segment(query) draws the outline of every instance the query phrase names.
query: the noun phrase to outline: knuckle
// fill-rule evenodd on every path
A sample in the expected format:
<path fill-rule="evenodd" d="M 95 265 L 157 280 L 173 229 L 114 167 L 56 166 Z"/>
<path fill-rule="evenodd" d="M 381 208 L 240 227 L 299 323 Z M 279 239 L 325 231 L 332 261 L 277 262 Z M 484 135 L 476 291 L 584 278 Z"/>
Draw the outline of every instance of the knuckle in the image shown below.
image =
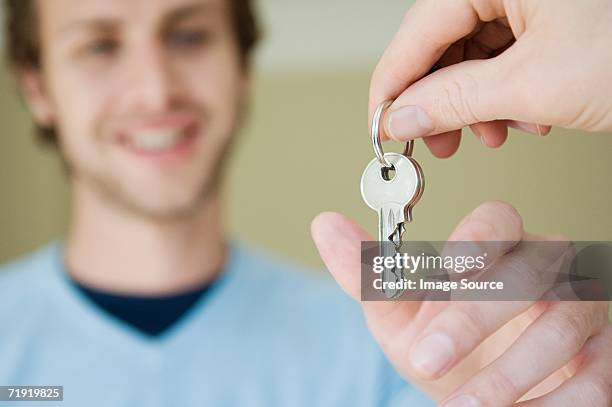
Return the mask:
<path fill-rule="evenodd" d="M 584 308 L 584 317 L 589 323 L 588 327 L 589 331 L 585 334 L 590 335 L 596 333 L 601 333 L 605 332 L 606 326 L 610 325 L 609 322 L 609 307 L 610 303 L 606 301 L 580 301 L 578 302 L 572 302 L 575 306 Z"/>
<path fill-rule="evenodd" d="M 502 11 L 496 9 L 496 3 L 491 1 L 483 0 L 470 0 L 474 10 L 477 14 L 480 20 L 488 22 L 495 19 L 502 14 Z"/>
<path fill-rule="evenodd" d="M 517 256 L 512 256 L 508 261 L 503 262 L 503 270 L 506 275 L 516 276 L 516 281 L 521 290 L 523 290 L 523 295 L 527 298 L 537 298 L 542 292 L 542 271 L 529 262 L 522 258 Z"/>
<path fill-rule="evenodd" d="M 484 321 L 482 313 L 480 309 L 477 305 L 466 302 L 459 307 L 449 311 L 449 315 L 448 317 L 459 330 L 457 337 L 459 338 L 459 342 L 458 346 L 462 347 L 466 350 L 475 346 L 480 342 L 484 335 Z"/>
<path fill-rule="evenodd" d="M 522 218 L 516 208 L 506 202 L 497 200 L 495 201 L 488 201 L 481 205 L 482 208 L 488 212 L 504 218 L 508 222 L 518 227 L 518 226 L 522 227 Z"/>
<path fill-rule="evenodd" d="M 492 365 L 489 372 L 487 374 L 487 382 L 486 384 L 492 394 L 499 395 L 500 400 L 503 399 L 515 399 L 519 396 L 521 392 L 517 384 L 502 370 L 494 365 Z"/>
<path fill-rule="evenodd" d="M 521 216 L 513 206 L 503 201 L 487 201 L 482 204 L 473 211 L 470 219 L 478 226 L 475 232 L 481 234 L 478 237 L 488 237 L 488 240 L 518 240 L 522 237 L 523 223 Z M 508 236 L 508 231 L 511 231 L 512 237 Z M 488 235 L 482 236 L 481 233 L 489 233 Z"/>
<path fill-rule="evenodd" d="M 454 73 L 448 80 L 443 87 L 439 97 L 434 100 L 434 110 L 444 123 L 464 125 L 475 123 L 480 121 L 474 111 L 473 107 L 476 103 L 478 92 L 478 86 L 476 81 L 467 73 Z"/>
<path fill-rule="evenodd" d="M 488 201 L 477 207 L 466 219 L 465 228 L 465 232 L 468 236 L 468 240 L 481 241 L 496 241 L 515 241 L 521 239 L 523 230 L 522 219 L 515 208 L 505 202 L 499 201 Z"/>
<path fill-rule="evenodd" d="M 568 309 L 562 311 L 558 311 L 545 321 L 545 326 L 548 340 L 558 344 L 565 351 L 575 351 L 581 348 L 589 334 L 590 330 L 590 325 L 588 320 L 585 316 L 583 312 L 578 312 Z"/>
<path fill-rule="evenodd" d="M 482 219 L 477 218 L 470 221 L 467 228 L 466 232 L 466 240 L 475 241 L 479 241 L 496 240 L 496 236 L 498 235 L 496 225 L 492 222 L 488 220 Z"/>

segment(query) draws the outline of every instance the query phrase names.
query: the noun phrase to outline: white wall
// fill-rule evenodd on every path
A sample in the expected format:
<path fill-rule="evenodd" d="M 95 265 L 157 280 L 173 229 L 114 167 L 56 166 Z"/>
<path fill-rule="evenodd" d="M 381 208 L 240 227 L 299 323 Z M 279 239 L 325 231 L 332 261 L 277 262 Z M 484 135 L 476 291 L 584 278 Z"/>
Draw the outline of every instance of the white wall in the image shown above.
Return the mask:
<path fill-rule="evenodd" d="M 258 0 L 259 17 L 263 24 L 265 37 L 258 56 L 258 65 L 262 73 L 341 70 L 370 71 L 395 33 L 405 13 L 412 1 L 407 0 Z"/>

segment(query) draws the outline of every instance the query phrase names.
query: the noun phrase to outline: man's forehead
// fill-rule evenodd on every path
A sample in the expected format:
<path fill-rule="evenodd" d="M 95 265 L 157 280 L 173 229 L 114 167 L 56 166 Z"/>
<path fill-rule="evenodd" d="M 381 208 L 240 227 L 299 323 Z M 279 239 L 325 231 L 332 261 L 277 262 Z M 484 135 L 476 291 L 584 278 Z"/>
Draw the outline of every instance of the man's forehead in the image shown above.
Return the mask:
<path fill-rule="evenodd" d="M 75 29 L 80 24 L 107 22 L 118 22 L 134 20 L 162 20 L 167 18 L 188 16 L 195 14 L 216 13 L 225 8 L 228 0 L 38 0 L 38 8 L 44 25 L 48 26 L 52 31 L 70 29 L 73 24 Z"/>

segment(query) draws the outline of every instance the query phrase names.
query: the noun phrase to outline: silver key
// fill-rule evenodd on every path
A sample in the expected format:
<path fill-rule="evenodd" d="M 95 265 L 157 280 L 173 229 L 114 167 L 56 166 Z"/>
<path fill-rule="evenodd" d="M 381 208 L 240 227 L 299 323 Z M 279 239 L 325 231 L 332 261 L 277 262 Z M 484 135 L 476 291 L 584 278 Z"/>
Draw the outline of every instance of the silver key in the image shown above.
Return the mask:
<path fill-rule="evenodd" d="M 401 240 L 404 229 L 404 223 L 412 221 L 412 209 L 422 195 L 424 183 L 422 170 L 417 162 L 410 157 L 395 153 L 384 153 L 384 159 L 393 167 L 389 168 L 382 166 L 378 158 L 373 159 L 366 168 L 361 178 L 361 190 L 362 196 L 367 205 L 379 214 L 379 234 L 378 238 L 380 242 L 391 242 L 392 245 L 386 243 L 380 244 L 380 256 L 394 256 L 401 246 Z M 398 282 L 402 280 L 403 276 L 401 269 L 384 269 L 382 278 L 383 282 Z M 402 294 L 403 290 L 386 288 L 384 292 L 387 298 L 394 298 Z"/>

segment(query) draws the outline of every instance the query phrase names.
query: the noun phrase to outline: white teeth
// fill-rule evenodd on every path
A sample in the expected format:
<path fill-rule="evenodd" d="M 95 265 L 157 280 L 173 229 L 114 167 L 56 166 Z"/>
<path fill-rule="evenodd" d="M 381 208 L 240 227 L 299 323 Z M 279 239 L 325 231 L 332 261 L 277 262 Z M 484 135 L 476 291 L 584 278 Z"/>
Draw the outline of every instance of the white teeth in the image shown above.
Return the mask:
<path fill-rule="evenodd" d="M 183 132 L 176 130 L 150 130 L 130 135 L 129 140 L 130 144 L 135 148 L 140 150 L 157 151 L 167 149 L 172 147 L 179 143 L 185 136 Z"/>

